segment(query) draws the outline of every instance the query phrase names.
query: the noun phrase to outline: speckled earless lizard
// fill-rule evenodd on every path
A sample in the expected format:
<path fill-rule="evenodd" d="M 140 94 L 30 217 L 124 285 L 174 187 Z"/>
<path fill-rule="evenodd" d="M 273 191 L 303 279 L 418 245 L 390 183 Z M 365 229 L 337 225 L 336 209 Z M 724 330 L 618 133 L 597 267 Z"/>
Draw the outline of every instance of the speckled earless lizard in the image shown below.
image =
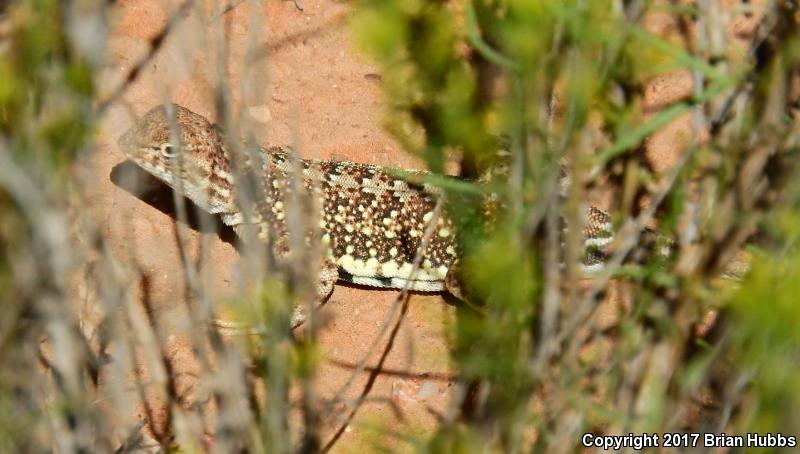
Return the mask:
<path fill-rule="evenodd" d="M 277 258 L 289 255 L 287 208 L 291 204 L 293 192 L 313 195 L 319 211 L 317 237 L 325 249 L 318 279 L 317 293 L 320 303 L 328 297 L 336 280 L 369 286 L 431 292 L 448 291 L 460 298 L 458 280 L 451 272 L 458 260 L 459 250 L 453 224 L 444 213 L 435 213 L 436 201 L 442 191 L 426 184 L 413 185 L 381 167 L 342 161 L 293 160 L 289 150 L 281 147 L 259 148 L 260 164 L 253 167 L 248 159 L 239 172 L 235 172 L 221 134 L 205 117 L 173 103 L 175 129 L 181 145 L 180 150 L 171 138 L 171 124 L 164 105 L 153 108 L 119 139 L 119 146 L 126 156 L 143 169 L 174 189 L 182 192 L 201 209 L 218 216 L 243 239 L 246 223 L 251 223 L 259 238 L 266 241 L 272 235 L 270 242 Z M 603 211 L 593 207 L 588 210 L 583 236 L 587 251 L 582 265 L 590 269 L 601 265 L 604 257 L 601 248 L 612 240 L 610 217 Z M 246 216 L 235 194 L 236 174 L 258 174 L 263 193 Z M 430 230 L 421 258 L 415 267 L 414 262 L 426 230 Z"/>

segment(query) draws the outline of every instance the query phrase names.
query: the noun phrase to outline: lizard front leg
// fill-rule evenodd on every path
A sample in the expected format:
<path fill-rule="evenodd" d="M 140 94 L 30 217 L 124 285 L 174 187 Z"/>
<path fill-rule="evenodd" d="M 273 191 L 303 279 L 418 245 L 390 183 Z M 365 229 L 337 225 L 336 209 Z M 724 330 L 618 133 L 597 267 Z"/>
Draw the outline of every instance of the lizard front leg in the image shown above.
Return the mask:
<path fill-rule="evenodd" d="M 331 294 L 339 275 L 337 266 L 327 253 L 323 253 L 324 259 L 319 260 L 319 265 L 315 282 L 314 295 L 311 302 L 315 307 L 325 303 Z M 229 321 L 218 318 L 214 320 L 214 325 L 225 334 L 258 334 L 263 328 L 253 328 L 244 323 Z M 278 262 L 286 265 L 291 259 L 291 249 L 286 235 L 276 235 L 277 239 L 271 246 L 271 252 Z M 292 330 L 307 321 L 306 304 L 298 304 L 293 308 L 290 322 Z M 232 226 L 239 239 L 245 237 L 244 226 L 238 217 L 223 217 L 223 221 Z M 262 221 L 255 224 L 257 237 L 265 242 L 270 232 L 270 226 Z"/>
<path fill-rule="evenodd" d="M 338 267 L 331 258 L 325 258 L 320 265 L 315 288 L 315 299 L 312 303 L 315 307 L 324 304 L 330 296 L 333 290 L 335 284 L 339 276 Z M 305 322 L 308 317 L 306 313 L 304 305 L 295 306 L 291 319 L 291 324 L 292 328 L 296 328 Z"/>
<path fill-rule="evenodd" d="M 332 292 L 339 275 L 337 265 L 329 258 L 322 261 L 320 265 L 315 286 L 315 293 L 314 298 L 311 302 L 314 307 L 318 307 L 326 302 Z M 263 333 L 263 327 L 253 327 L 246 323 L 227 320 L 220 318 L 215 318 L 213 322 L 214 326 L 220 330 L 221 334 L 228 335 L 240 335 L 244 334 L 251 335 Z M 309 318 L 304 303 L 294 306 L 290 320 L 292 329 L 299 327 Z"/>

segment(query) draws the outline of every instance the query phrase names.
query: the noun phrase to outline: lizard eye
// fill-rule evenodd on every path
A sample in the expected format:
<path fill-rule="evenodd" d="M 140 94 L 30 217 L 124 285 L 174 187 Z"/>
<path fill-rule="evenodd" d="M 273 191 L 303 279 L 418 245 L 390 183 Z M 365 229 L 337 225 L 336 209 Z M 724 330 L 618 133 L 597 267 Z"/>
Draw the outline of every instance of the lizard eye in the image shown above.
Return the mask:
<path fill-rule="evenodd" d="M 161 153 L 164 157 L 169 158 L 173 158 L 177 156 L 177 151 L 175 147 L 168 143 L 166 143 L 161 145 L 160 150 Z"/>

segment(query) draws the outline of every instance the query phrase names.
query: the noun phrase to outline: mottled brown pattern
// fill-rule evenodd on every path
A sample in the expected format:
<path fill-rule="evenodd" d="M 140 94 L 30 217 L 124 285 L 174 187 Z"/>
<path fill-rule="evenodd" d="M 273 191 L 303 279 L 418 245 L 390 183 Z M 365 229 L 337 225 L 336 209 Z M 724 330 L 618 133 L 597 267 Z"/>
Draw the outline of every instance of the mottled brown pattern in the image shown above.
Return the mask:
<path fill-rule="evenodd" d="M 229 153 L 224 147 L 222 135 L 207 119 L 178 105 L 172 105 L 182 147 L 180 154 L 170 141 L 170 122 L 163 106 L 151 110 L 119 140 L 120 147 L 131 160 L 175 189 L 179 180 L 182 191 L 200 207 L 211 213 L 217 213 L 241 235 L 247 218 L 255 226 L 259 239 L 272 239 L 276 254 L 286 256 L 289 252 L 290 225 L 299 230 L 306 244 L 323 243 L 326 248 L 326 263 L 339 268 L 341 279 L 365 285 L 433 291 L 443 290 L 448 272 L 457 261 L 458 251 L 453 223 L 444 215 L 434 216 L 434 208 L 441 191 L 431 186 L 412 184 L 392 176 L 384 168 L 351 162 L 298 160 L 289 149 L 280 147 L 258 148 L 258 163 L 252 163 L 248 153 L 235 161 L 244 163 L 240 178 L 258 183 L 248 211 L 244 214 L 235 191 Z M 584 235 L 587 249 L 584 264 L 593 267 L 606 261 L 602 249 L 612 238 L 610 219 L 607 213 L 593 207 L 588 212 Z M 429 226 L 432 232 L 418 269 L 414 270 L 412 265 Z M 306 222 L 301 224 L 287 222 L 293 216 Z M 181 171 L 175 179 L 175 169 Z"/>
<path fill-rule="evenodd" d="M 262 162 L 255 165 L 245 156 L 244 174 L 251 175 L 260 167 L 263 192 L 248 214 L 261 240 L 273 235 L 280 254 L 287 254 L 287 210 L 303 208 L 304 218 L 312 224 L 303 235 L 309 237 L 313 232 L 327 247 L 327 255 L 343 272 L 341 277 L 358 283 L 388 287 L 403 287 L 411 276 L 413 260 L 421 244 L 428 222 L 432 220 L 437 190 L 431 187 L 411 185 L 390 175 L 379 167 L 348 162 L 299 160 L 296 167 L 289 149 L 273 147 L 260 150 Z M 173 105 L 183 151 L 179 159 L 164 150 L 170 142 L 170 123 L 164 106 L 153 108 L 119 140 L 120 147 L 130 159 L 172 187 L 176 188 L 175 165 L 179 166 L 182 189 L 198 206 L 212 213 L 222 214 L 225 222 L 242 232 L 244 217 L 233 188 L 234 181 L 221 135 L 205 118 L 177 105 Z M 457 250 L 452 223 L 443 216 L 438 218 L 420 266 L 410 286 L 419 290 L 440 290 L 447 271 L 457 258 Z M 308 210 L 314 203 L 318 204 L 318 216 Z M 302 189 L 300 194 L 294 193 L 294 188 Z M 308 195 L 313 195 L 318 199 L 315 203 Z"/>
<path fill-rule="evenodd" d="M 389 175 L 380 167 L 346 162 L 303 160 L 301 164 L 304 194 L 316 191 L 320 200 L 318 221 L 321 240 L 328 246 L 331 258 L 348 274 L 358 277 L 407 279 L 411 270 L 410 266 L 420 246 L 427 223 L 432 217 L 437 192 L 432 188 L 414 187 Z M 279 235 L 286 232 L 285 211 L 292 203 L 292 179 L 295 173 L 287 149 L 272 148 L 264 151 L 267 162 L 264 168 L 265 180 L 269 182 L 268 204 L 272 206 L 269 222 Z M 443 217 L 437 221 L 415 281 L 441 282 L 449 267 L 456 259 L 457 253 L 451 222 Z M 385 281 L 374 285 L 390 286 Z"/>
<path fill-rule="evenodd" d="M 212 213 L 230 213 L 236 209 L 232 197 L 232 180 L 221 137 L 214 127 L 204 117 L 178 105 L 172 104 L 174 122 L 170 120 L 165 106 L 157 106 L 149 111 L 127 132 L 119 138 L 118 145 L 127 157 L 171 187 L 176 188 L 180 181 L 183 191 L 200 207 Z M 181 150 L 172 140 L 172 125 L 180 142 Z M 177 167 L 180 172 L 180 179 L 174 179 L 174 171 Z"/>
<path fill-rule="evenodd" d="M 584 238 L 611 238 L 611 233 L 610 226 L 611 220 L 610 216 L 605 212 L 595 207 L 590 207 L 586 215 L 587 221 L 583 233 Z"/>

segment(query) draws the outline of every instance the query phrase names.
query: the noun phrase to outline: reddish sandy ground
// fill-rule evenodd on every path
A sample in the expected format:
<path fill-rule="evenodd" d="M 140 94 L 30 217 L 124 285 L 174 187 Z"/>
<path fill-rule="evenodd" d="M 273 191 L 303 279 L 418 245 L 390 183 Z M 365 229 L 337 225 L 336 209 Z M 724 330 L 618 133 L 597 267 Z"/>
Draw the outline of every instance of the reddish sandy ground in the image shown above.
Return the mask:
<path fill-rule="evenodd" d="M 224 15 L 225 40 L 230 53 L 227 65 L 231 81 L 234 106 L 244 106 L 259 126 L 259 139 L 266 144 L 293 144 L 304 157 L 341 159 L 403 167 L 419 167 L 384 130 L 379 70 L 356 50 L 348 22 L 351 5 L 327 0 L 302 0 L 302 12 L 290 1 L 260 1 L 265 24 L 252 31 L 249 12 L 250 2 L 242 2 Z M 142 201 L 112 180 L 113 169 L 125 160 L 115 140 L 139 115 L 169 99 L 213 119 L 213 88 L 215 84 L 214 28 L 205 7 L 191 11 L 120 99 L 112 106 L 99 134 L 99 149 L 92 162 L 98 182 L 89 198 L 115 258 L 149 276 L 150 312 L 169 341 L 165 352 L 173 365 L 178 390 L 191 399 L 198 385 L 192 375 L 199 367 L 189 346 L 183 280 L 176 241 L 174 217 L 158 208 L 170 194 L 161 192 Z M 369 390 L 368 399 L 336 444 L 334 451 L 350 451 L 370 446 L 369 428 L 381 423 L 402 432 L 425 436 L 436 428 L 436 415 L 446 414 L 452 384 L 447 378 L 451 372 L 445 333 L 454 311 L 439 295 L 413 295 L 406 318 L 384 364 Z M 358 361 L 376 337 L 398 293 L 336 286 L 328 307 L 334 319 L 321 333 L 319 340 L 324 356 L 317 380 L 320 396 L 331 397 L 345 381 Z M 177 3 L 152 0 L 121 0 L 114 11 L 109 49 L 110 69 L 101 76 L 102 88 L 111 89 L 148 51 L 150 39 L 161 31 Z M 203 236 L 211 246 L 206 264 L 207 287 L 221 300 L 236 293 L 236 267 L 240 257 L 232 245 L 215 233 L 188 229 L 192 254 L 196 255 Z M 689 133 L 689 117 L 678 120 L 648 140 L 646 154 L 659 171 L 672 163 Z M 656 78 L 647 89 L 647 108 L 650 113 L 691 93 L 691 79 L 684 73 Z M 665 17 L 653 16 L 648 27 L 666 34 L 677 33 L 677 27 Z M 253 35 L 262 54 L 254 66 L 245 64 L 249 35 Z M 370 376 L 369 369 L 359 375 L 347 396 L 355 398 L 363 392 Z M 241 82 L 253 79 L 253 66 L 263 73 L 250 96 L 242 95 Z M 746 37 L 754 19 L 736 21 L 730 35 Z M 325 441 L 342 425 L 342 415 L 325 421 Z M 163 424 L 165 414 L 156 395 L 153 399 L 155 425 Z M 378 361 L 375 353 L 368 365 L 372 366 Z"/>

